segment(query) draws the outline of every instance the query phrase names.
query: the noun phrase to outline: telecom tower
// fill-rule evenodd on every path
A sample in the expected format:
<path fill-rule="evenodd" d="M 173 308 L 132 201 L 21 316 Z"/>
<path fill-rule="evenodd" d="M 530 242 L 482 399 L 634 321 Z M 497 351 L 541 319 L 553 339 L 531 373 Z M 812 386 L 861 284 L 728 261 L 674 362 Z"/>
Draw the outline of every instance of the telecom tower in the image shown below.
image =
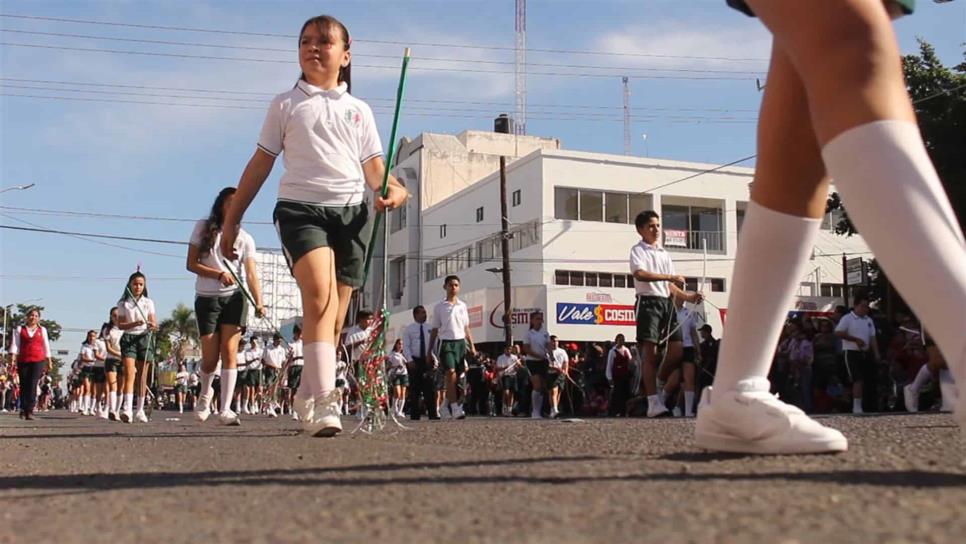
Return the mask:
<path fill-rule="evenodd" d="M 630 101 L 629 83 L 629 79 L 626 75 L 622 77 L 623 91 L 623 102 L 624 154 L 627 155 L 632 155 L 631 130 Z"/>
<path fill-rule="evenodd" d="M 516 105 L 514 133 L 521 136 L 526 134 L 526 58 L 526 0 L 515 0 L 515 8 L 516 12 L 515 23 L 516 40 L 515 49 L 516 53 L 515 70 L 515 93 Z"/>

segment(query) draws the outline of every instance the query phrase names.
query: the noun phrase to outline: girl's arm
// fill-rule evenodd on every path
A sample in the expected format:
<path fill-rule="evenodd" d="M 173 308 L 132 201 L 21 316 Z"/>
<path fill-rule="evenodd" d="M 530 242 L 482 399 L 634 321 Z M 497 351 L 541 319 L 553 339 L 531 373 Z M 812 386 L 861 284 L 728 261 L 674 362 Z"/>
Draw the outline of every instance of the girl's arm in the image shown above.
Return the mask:
<path fill-rule="evenodd" d="M 257 273 L 255 263 L 253 258 L 249 256 L 245 261 L 246 280 L 250 290 L 251 294 L 255 301 L 256 308 L 255 308 L 257 316 L 264 316 L 265 314 L 262 299 L 259 279 Z"/>
<path fill-rule="evenodd" d="M 376 208 L 379 212 L 385 209 L 393 209 L 404 204 L 408 198 L 409 194 L 405 187 L 393 176 L 389 174 L 388 183 L 388 193 L 386 198 L 383 198 L 380 193 L 382 188 L 382 184 L 386 169 L 384 161 L 380 155 L 365 162 L 362 166 L 367 185 L 377 194 L 376 203 Z"/>
<path fill-rule="evenodd" d="M 210 267 L 205 265 L 200 262 L 200 248 L 193 244 L 189 244 L 186 265 L 187 270 L 199 276 L 217 279 L 225 286 L 233 285 L 234 281 L 230 274 L 221 270 Z"/>
<path fill-rule="evenodd" d="M 244 214 L 270 173 L 275 161 L 275 157 L 257 148 L 244 170 L 230 208 L 224 219 L 221 242 L 222 255 L 231 261 L 237 259 L 237 255 L 234 249 L 234 244 L 237 237 L 239 226 Z"/>

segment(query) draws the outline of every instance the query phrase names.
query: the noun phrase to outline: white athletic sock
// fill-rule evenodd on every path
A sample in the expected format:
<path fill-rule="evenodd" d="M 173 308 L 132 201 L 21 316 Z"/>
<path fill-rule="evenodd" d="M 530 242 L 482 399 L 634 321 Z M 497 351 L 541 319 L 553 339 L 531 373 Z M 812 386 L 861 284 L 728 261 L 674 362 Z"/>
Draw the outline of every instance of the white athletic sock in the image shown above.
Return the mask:
<path fill-rule="evenodd" d="M 853 401 L 853 412 L 861 412 L 862 410 L 862 398 L 854 398 Z"/>
<path fill-rule="evenodd" d="M 108 405 L 109 403 L 108 410 L 111 412 L 118 412 L 117 406 L 118 396 L 116 391 L 112 391 L 108 393 Z"/>
<path fill-rule="evenodd" d="M 133 407 L 133 393 L 125 393 L 123 396 L 123 411 L 132 411 Z"/>
<path fill-rule="evenodd" d="M 92 407 L 92 396 L 90 395 L 85 395 L 84 398 L 84 410 L 86 411 L 90 411 Z"/>
<path fill-rule="evenodd" d="M 531 398 L 531 414 L 542 414 L 542 409 L 543 399 L 541 393 L 537 391 L 532 391 Z"/>
<path fill-rule="evenodd" d="M 780 333 L 811 254 L 821 220 L 784 214 L 767 208 L 751 200 L 748 205 L 737 248 L 737 254 L 728 306 L 727 331 L 721 342 L 718 367 L 714 381 L 714 389 L 722 392 L 735 390 L 739 381 L 755 378 L 767 378 Z"/>
<path fill-rule="evenodd" d="M 144 411 L 144 407 L 146 400 L 146 393 L 144 394 L 140 394 L 138 397 L 137 408 L 137 412 L 142 412 Z"/>
<path fill-rule="evenodd" d="M 312 342 L 303 345 L 303 353 L 304 361 L 302 381 L 299 391 L 300 396 L 303 388 L 308 389 L 304 392 L 305 397 L 323 395 L 335 390 L 336 353 L 334 344 L 325 342 Z"/>
<path fill-rule="evenodd" d="M 665 401 L 661 399 L 659 395 L 655 394 L 656 395 L 651 395 L 647 396 L 649 408 L 665 408 L 666 410 L 666 405 Z"/>
<path fill-rule="evenodd" d="M 213 382 L 215 377 L 214 373 L 208 373 L 201 371 L 200 375 L 201 389 L 200 394 L 201 396 L 210 400 L 213 396 Z"/>
<path fill-rule="evenodd" d="M 694 406 L 695 391 L 684 391 L 685 406 L 684 413 L 686 417 L 692 417 L 694 414 L 693 408 Z"/>
<path fill-rule="evenodd" d="M 966 383 L 966 335 L 962 334 L 961 310 L 966 304 L 966 243 L 940 181 L 928 156 L 917 126 L 907 121 L 885 120 L 858 126 L 835 137 L 822 149 L 822 155 L 852 220 L 899 292 L 920 318 L 942 352 L 954 376 Z"/>
<path fill-rule="evenodd" d="M 226 411 L 230 410 L 231 402 L 237 379 L 238 373 L 237 369 L 225 369 L 223 368 L 221 372 L 220 389 L 220 399 L 227 399 L 225 406 Z"/>
<path fill-rule="evenodd" d="M 912 389 L 917 392 L 921 391 L 924 386 L 931 382 L 932 378 L 932 373 L 927 365 L 924 364 L 920 369 L 911 384 Z"/>

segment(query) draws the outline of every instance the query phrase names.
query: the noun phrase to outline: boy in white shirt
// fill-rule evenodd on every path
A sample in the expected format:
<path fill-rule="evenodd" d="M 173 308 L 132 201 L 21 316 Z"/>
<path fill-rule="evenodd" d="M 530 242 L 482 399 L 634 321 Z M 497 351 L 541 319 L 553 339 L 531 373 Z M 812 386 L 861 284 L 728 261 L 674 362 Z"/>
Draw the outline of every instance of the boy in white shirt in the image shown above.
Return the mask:
<path fill-rule="evenodd" d="M 437 338 L 441 339 L 436 359 L 445 371 L 446 397 L 453 419 L 462 419 L 466 417 L 457 399 L 457 380 L 466 370 L 465 356 L 468 348 L 470 353 L 476 354 L 469 325 L 468 309 L 465 303 L 459 300 L 460 280 L 455 274 L 445 277 L 444 284 L 447 298 L 434 306 L 430 322 L 431 333 L 430 338 L 430 345 L 435 347 Z"/>
<path fill-rule="evenodd" d="M 851 384 L 853 396 L 853 414 L 863 414 L 863 386 L 866 378 L 874 379 L 876 372 L 876 363 L 880 359 L 875 326 L 869 315 L 869 304 L 868 297 L 863 294 L 855 297 L 853 310 L 841 318 L 835 329 L 835 335 L 842 339 L 843 356 L 843 365 L 841 377 L 844 384 Z"/>
<path fill-rule="evenodd" d="M 559 346 L 558 336 L 550 335 L 550 355 L 549 359 L 550 367 L 548 377 L 548 386 L 550 390 L 551 411 L 550 415 L 551 419 L 558 417 L 559 413 L 559 402 L 562 390 L 566 385 L 566 381 L 569 370 L 569 357 L 566 351 Z"/>
<path fill-rule="evenodd" d="M 517 370 L 520 365 L 520 359 L 512 352 L 512 345 L 506 345 L 502 354 L 498 357 L 496 362 L 497 372 L 497 381 L 503 392 L 503 415 L 509 416 L 512 415 L 512 411 L 514 399 L 514 393 L 517 387 Z"/>

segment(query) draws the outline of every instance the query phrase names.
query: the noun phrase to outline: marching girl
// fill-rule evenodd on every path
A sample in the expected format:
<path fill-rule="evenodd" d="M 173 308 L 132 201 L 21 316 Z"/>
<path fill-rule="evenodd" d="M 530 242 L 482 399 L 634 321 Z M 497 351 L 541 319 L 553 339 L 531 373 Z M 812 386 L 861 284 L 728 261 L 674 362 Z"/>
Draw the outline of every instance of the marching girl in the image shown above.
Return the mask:
<path fill-rule="evenodd" d="M 304 360 L 303 353 L 302 330 L 299 325 L 295 325 L 293 331 L 293 339 L 289 345 L 288 361 L 286 367 L 288 390 L 288 394 L 286 402 L 291 411 L 293 420 L 298 420 L 298 416 L 292 408 L 295 396 L 300 386 Z"/>
<path fill-rule="evenodd" d="M 394 344 L 392 352 L 388 354 L 387 361 L 388 370 L 387 374 L 394 394 L 394 404 L 392 408 L 397 417 L 405 417 L 404 410 L 406 398 L 406 393 L 409 383 L 408 370 L 406 364 L 406 358 L 403 352 L 403 342 L 402 338 L 397 338 Z"/>
<path fill-rule="evenodd" d="M 118 328 L 123 331 L 120 341 L 124 376 L 122 409 L 120 415 L 121 422 L 130 423 L 135 419 L 139 422 L 146 423 L 148 419 L 144 411 L 144 405 L 146 400 L 147 380 L 146 363 L 153 362 L 154 356 L 151 338 L 157 327 L 155 304 L 148 296 L 145 275 L 137 271 L 130 276 L 123 295 L 118 304 Z M 138 404 L 136 416 L 133 412 L 133 402 L 135 379 L 138 383 Z"/>
<path fill-rule="evenodd" d="M 20 415 L 22 419 L 32 420 L 36 402 L 36 393 L 38 383 L 45 370 L 51 366 L 51 353 L 48 334 L 46 328 L 40 324 L 40 309 L 32 308 L 27 312 L 25 324 L 17 328 L 13 334 L 13 341 L 11 347 L 11 365 L 16 365 L 21 390 L 20 403 Z"/>
<path fill-rule="evenodd" d="M 108 419 L 107 395 L 106 382 L 105 362 L 108 353 L 105 342 L 98 333 L 94 340 L 94 354 L 95 360 L 92 369 L 93 405 L 91 409 L 92 414 L 102 419 Z"/>
<path fill-rule="evenodd" d="M 226 214 L 232 204 L 236 191 L 235 187 L 226 187 L 219 192 L 212 205 L 208 218 L 197 222 L 190 240 L 187 258 L 187 269 L 197 275 L 195 287 L 196 293 L 194 308 L 201 338 L 202 360 L 200 376 L 201 392 L 195 407 L 195 418 L 205 422 L 211 413 L 211 404 L 216 367 L 220 358 L 222 362 L 220 377 L 220 399 L 231 399 L 238 379 L 237 352 L 243 328 L 247 319 L 248 303 L 225 263 L 226 258 L 221 249 L 222 231 Z M 244 277 L 257 306 L 254 311 L 262 316 L 261 290 L 254 262 L 256 247 L 252 236 L 238 227 L 232 245 L 235 255 L 229 263 L 238 277 Z M 239 417 L 231 408 L 231 402 L 224 402 L 218 420 L 225 425 L 235 425 Z"/>
<path fill-rule="evenodd" d="M 81 362 L 81 411 L 82 415 L 95 415 L 95 401 L 92 384 L 93 371 L 97 350 L 96 341 L 97 333 L 93 330 L 89 330 L 84 341 L 81 346 L 80 354 Z"/>
<path fill-rule="evenodd" d="M 256 150 L 239 181 L 238 191 L 226 218 L 221 243 L 224 255 L 234 257 L 240 221 L 271 171 L 277 156 L 284 152 L 285 173 L 281 178 L 274 218 L 289 265 L 301 291 L 303 304 L 304 370 L 295 406 L 307 433 L 317 436 L 333 436 L 341 431 L 339 393 L 335 385 L 336 345 L 353 289 L 361 288 L 369 229 L 368 207 L 364 200 L 366 186 L 379 192 L 386 167 L 382 157 L 382 146 L 370 106 L 349 94 L 351 82 L 351 38 L 345 26 L 332 16 L 319 16 L 305 21 L 299 35 L 298 55 L 302 74 L 293 89 L 277 96 L 269 107 Z M 374 197 L 377 212 L 404 204 L 408 192 L 391 176 L 387 198 Z"/>
<path fill-rule="evenodd" d="M 123 331 L 117 326 L 118 318 L 118 309 L 115 307 L 110 310 L 110 321 L 102 326 L 100 336 L 104 342 L 106 350 L 106 355 L 104 363 L 108 404 L 108 418 L 112 421 L 117 421 L 119 409 L 118 382 L 119 373 L 123 373 L 123 368 L 120 341 Z"/>
<path fill-rule="evenodd" d="M 183 362 L 179 364 L 178 373 L 177 371 L 175 378 L 175 387 L 176 401 L 178 406 L 179 414 L 183 414 L 185 397 L 188 390 L 188 382 L 190 374 L 187 371 L 186 364 Z"/>

